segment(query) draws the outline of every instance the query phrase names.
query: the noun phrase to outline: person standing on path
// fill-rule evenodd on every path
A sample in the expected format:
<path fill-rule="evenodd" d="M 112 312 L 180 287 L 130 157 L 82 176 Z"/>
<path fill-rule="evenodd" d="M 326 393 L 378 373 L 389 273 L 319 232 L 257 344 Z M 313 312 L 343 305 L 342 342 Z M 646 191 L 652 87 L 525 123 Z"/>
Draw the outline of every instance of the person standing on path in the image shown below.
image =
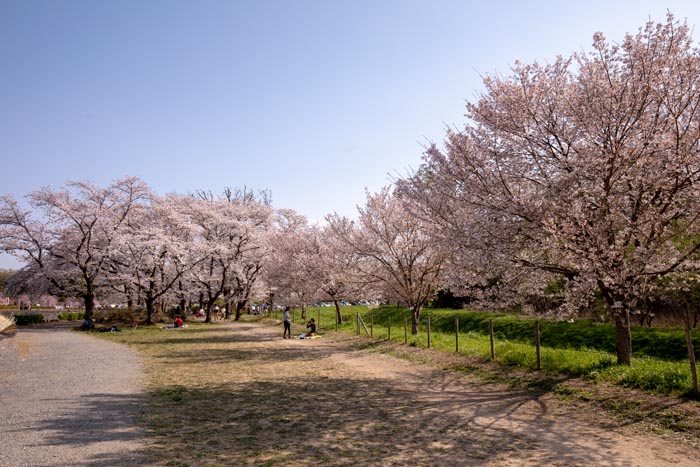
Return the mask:
<path fill-rule="evenodd" d="M 286 306 L 283 313 L 283 317 L 284 329 L 283 338 L 290 338 L 291 340 L 291 327 L 290 316 L 289 312 L 290 308 L 289 306 Z"/>

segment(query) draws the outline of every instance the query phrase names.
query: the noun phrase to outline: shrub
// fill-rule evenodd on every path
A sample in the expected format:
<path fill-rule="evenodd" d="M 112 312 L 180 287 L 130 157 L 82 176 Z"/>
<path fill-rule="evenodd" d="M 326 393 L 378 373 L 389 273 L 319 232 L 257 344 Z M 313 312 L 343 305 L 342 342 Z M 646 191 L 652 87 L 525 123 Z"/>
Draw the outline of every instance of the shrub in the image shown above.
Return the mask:
<path fill-rule="evenodd" d="M 13 316 L 17 326 L 27 325 L 42 323 L 44 320 L 44 316 L 40 313 L 33 313 L 29 314 L 19 314 Z"/>
<path fill-rule="evenodd" d="M 105 309 L 96 310 L 94 316 L 94 320 L 97 322 L 107 322 L 111 323 L 116 322 L 129 323 L 136 318 L 135 312 L 127 309 L 117 308 L 107 308 Z"/>
<path fill-rule="evenodd" d="M 66 321 L 70 321 L 83 320 L 84 318 L 84 312 L 62 312 L 57 315 L 57 316 L 59 320 Z"/>

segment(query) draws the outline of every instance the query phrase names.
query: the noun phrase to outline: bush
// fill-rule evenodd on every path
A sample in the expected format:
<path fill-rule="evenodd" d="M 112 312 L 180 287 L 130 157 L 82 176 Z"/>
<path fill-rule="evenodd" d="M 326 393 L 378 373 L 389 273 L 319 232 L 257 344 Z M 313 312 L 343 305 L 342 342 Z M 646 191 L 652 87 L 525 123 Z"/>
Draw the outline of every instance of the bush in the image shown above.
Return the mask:
<path fill-rule="evenodd" d="M 15 321 L 18 326 L 35 324 L 44 322 L 44 318 L 43 314 L 39 313 L 33 313 L 29 314 L 22 314 L 14 315 Z"/>
<path fill-rule="evenodd" d="M 66 321 L 70 321 L 83 320 L 84 318 L 84 312 L 62 312 L 57 315 L 57 316 L 59 320 Z"/>
<path fill-rule="evenodd" d="M 93 318 L 96 323 L 131 323 L 132 321 L 141 319 L 141 314 L 145 314 L 145 309 L 141 312 L 137 310 L 130 310 L 126 308 L 103 308 L 94 310 Z"/>

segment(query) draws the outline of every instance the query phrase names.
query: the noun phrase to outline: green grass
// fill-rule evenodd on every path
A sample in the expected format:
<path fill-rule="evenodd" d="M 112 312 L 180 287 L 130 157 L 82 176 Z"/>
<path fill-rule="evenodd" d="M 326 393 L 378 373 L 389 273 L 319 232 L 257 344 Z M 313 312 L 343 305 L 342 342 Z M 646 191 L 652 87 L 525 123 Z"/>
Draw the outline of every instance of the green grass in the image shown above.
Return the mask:
<path fill-rule="evenodd" d="M 633 349 L 635 355 L 631 366 L 621 366 L 616 364 L 613 326 L 583 320 L 572 323 L 540 320 L 541 340 L 541 371 L 574 376 L 652 392 L 687 396 L 691 393 L 692 385 L 683 332 L 676 330 L 633 327 Z M 483 360 L 490 360 L 491 353 L 488 332 L 489 318 L 494 320 L 495 350 L 495 361 L 501 364 L 531 370 L 536 370 L 536 353 L 534 343 L 534 318 L 458 310 L 427 309 L 422 312 L 418 335 L 410 335 L 410 311 L 394 306 L 382 306 L 372 310 L 359 306 L 341 308 L 345 322 L 337 328 L 345 332 L 357 333 L 356 314 L 360 314 L 374 340 L 387 340 L 389 333 L 387 325 L 391 317 L 391 340 L 414 347 L 427 348 L 427 315 L 431 317 L 431 348 L 447 352 L 455 352 L 455 318 L 459 318 L 460 327 L 459 342 L 459 354 Z M 335 330 L 335 307 L 330 307 L 308 308 L 307 319 L 313 317 L 319 320 L 322 330 Z M 408 326 L 407 339 L 404 334 L 404 317 Z M 366 331 L 361 327 L 360 334 L 368 338 Z M 698 333 L 694 331 L 694 341 L 698 341 Z M 700 347 L 700 342 L 695 342 L 696 352 Z M 301 321 L 297 310 L 296 323 Z"/>

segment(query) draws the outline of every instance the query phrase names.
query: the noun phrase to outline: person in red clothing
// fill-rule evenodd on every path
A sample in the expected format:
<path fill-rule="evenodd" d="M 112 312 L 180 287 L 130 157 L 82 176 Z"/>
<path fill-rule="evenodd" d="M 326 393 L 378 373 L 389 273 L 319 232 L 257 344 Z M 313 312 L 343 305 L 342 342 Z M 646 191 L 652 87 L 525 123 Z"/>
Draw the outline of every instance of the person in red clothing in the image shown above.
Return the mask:
<path fill-rule="evenodd" d="M 175 324 L 174 322 L 175 328 L 179 328 L 182 327 L 183 323 L 183 321 L 181 317 L 179 315 L 175 320 Z"/>

